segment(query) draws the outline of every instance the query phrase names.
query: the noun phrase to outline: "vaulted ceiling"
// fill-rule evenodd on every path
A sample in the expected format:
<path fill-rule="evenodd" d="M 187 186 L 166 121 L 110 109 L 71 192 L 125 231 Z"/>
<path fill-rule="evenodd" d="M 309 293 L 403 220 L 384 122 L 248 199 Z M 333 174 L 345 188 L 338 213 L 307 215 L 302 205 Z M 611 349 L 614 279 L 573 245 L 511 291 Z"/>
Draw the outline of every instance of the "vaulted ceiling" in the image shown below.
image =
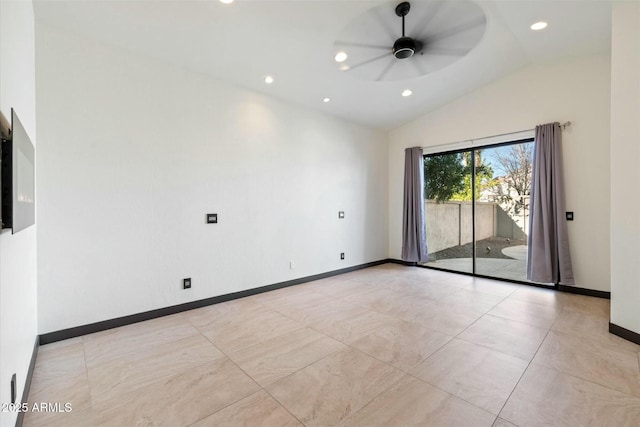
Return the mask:
<path fill-rule="evenodd" d="M 184 0 L 162 1 L 136 0 L 34 0 L 36 21 L 145 56 L 209 75 L 216 79 L 273 96 L 379 129 L 394 128 L 481 86 L 524 67 L 569 57 L 608 52 L 610 48 L 611 6 L 609 1 L 474 0 L 413 0 L 406 21 L 407 37 L 428 37 L 430 28 L 445 45 L 438 45 L 436 41 L 425 43 L 424 56 L 396 60 L 391 54 L 394 39 L 402 35 L 401 19 L 393 11 L 400 1 L 374 0 L 238 0 L 228 5 L 215 0 Z M 467 19 L 463 6 L 484 16 L 486 24 L 480 28 Z M 341 49 L 352 58 L 339 65 L 333 58 Z M 530 24 L 545 20 L 549 26 L 541 31 L 531 31 Z M 471 31 L 478 36 L 476 42 L 469 43 Z M 274 83 L 267 85 L 263 79 L 273 75 Z M 411 97 L 400 96 L 405 89 L 413 91 Z M 431 46 L 441 47 L 440 52 L 428 51 Z M 345 64 L 355 68 L 340 71 Z"/>

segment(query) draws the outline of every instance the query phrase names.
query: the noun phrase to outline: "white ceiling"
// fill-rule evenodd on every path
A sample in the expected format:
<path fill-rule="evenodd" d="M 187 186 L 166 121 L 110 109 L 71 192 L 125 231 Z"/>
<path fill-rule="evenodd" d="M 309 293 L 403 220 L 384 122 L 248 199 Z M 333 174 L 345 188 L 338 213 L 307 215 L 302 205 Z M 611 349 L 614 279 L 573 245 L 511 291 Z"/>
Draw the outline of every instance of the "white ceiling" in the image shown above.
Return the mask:
<path fill-rule="evenodd" d="M 483 10 L 487 20 L 484 36 L 470 53 L 447 66 L 421 77 L 397 81 L 368 81 L 341 71 L 334 60 L 336 40 L 373 8 L 388 5 L 390 15 L 399 23 L 390 30 L 401 33 L 400 20 L 393 11 L 399 1 L 379 0 L 238 0 L 226 6 L 217 0 L 101 0 L 34 0 L 34 8 L 37 21 L 137 53 L 210 75 L 214 78 L 379 129 L 394 128 L 481 86 L 523 67 L 568 57 L 604 52 L 610 50 L 611 2 L 603 0 L 492 0 L 475 2 Z M 407 17 L 407 27 L 420 8 L 430 7 L 431 0 L 413 0 L 411 13 Z M 548 28 L 539 32 L 530 31 L 529 26 L 539 20 L 548 21 Z M 276 83 L 266 85 L 263 78 L 273 74 Z M 408 87 L 414 93 L 405 99 L 399 94 Z M 371 37 L 382 29 L 370 28 Z M 322 103 L 323 97 L 330 97 L 332 102 Z M 368 38 L 366 30 L 361 30 L 362 37 Z"/>

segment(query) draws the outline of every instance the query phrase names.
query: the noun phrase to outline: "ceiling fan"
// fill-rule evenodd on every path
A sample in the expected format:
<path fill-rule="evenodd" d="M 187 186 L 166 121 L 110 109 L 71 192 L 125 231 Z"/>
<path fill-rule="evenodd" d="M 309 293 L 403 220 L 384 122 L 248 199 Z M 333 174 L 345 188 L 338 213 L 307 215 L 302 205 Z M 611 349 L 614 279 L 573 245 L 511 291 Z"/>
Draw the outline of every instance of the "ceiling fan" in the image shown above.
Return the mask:
<path fill-rule="evenodd" d="M 397 4 L 393 10 L 388 3 L 374 8 L 352 21 L 343 31 L 333 46 L 350 59 L 340 63 L 340 70 L 363 79 L 377 81 L 403 80 L 423 76 L 451 64 L 469 53 L 479 42 L 484 34 L 486 26 L 486 16 L 480 7 L 468 0 L 454 1 L 438 0 L 415 2 L 415 18 L 410 21 L 412 27 L 406 28 L 405 20 L 412 9 L 411 2 L 405 1 Z M 402 19 L 401 36 L 394 28 L 397 24 L 397 17 Z M 374 50 L 381 50 L 385 53 L 376 54 Z"/>

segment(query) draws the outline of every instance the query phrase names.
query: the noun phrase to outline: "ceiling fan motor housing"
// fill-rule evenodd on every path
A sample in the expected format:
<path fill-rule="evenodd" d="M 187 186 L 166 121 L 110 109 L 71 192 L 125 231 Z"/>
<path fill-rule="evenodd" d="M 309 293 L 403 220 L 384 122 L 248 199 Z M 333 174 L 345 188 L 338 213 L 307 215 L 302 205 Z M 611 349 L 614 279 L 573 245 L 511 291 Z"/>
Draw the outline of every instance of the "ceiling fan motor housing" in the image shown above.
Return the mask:
<path fill-rule="evenodd" d="M 401 37 L 395 41 L 393 48 L 393 53 L 395 57 L 399 59 L 403 59 L 410 58 L 415 53 L 416 49 L 416 44 L 415 40 L 409 37 Z"/>

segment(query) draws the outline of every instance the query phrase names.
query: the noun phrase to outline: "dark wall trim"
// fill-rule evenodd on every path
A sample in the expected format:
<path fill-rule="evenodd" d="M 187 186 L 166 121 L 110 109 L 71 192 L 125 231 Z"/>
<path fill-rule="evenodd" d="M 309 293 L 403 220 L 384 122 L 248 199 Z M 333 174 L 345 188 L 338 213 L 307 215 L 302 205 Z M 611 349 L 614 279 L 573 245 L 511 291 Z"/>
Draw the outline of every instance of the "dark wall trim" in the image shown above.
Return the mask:
<path fill-rule="evenodd" d="M 622 327 L 612 323 L 609 323 L 609 332 L 622 338 L 640 345 L 640 334 Z"/>
<path fill-rule="evenodd" d="M 557 285 L 557 290 L 565 292 L 583 295 L 601 298 L 606 299 L 611 299 L 611 292 L 595 290 L 591 289 L 569 286 L 563 285 Z"/>
<path fill-rule="evenodd" d="M 21 402 L 19 402 L 23 404 L 28 402 L 28 398 L 34 370 L 36 363 L 37 356 L 40 343 L 39 337 L 36 337 L 29 366 L 26 379 L 25 380 Z M 22 411 L 18 413 L 15 426 L 18 427 L 22 427 L 23 423 L 24 413 Z"/>
<path fill-rule="evenodd" d="M 47 333 L 40 335 L 40 344 L 42 345 L 127 325 L 157 318 L 240 298 L 321 279 L 379 265 L 393 261 L 385 259 L 314 275 L 232 293 L 204 299 L 167 307 L 108 320 Z"/>
<path fill-rule="evenodd" d="M 396 259 L 389 259 L 385 262 L 393 263 L 406 266 L 418 266 L 417 262 L 413 262 Z"/>

